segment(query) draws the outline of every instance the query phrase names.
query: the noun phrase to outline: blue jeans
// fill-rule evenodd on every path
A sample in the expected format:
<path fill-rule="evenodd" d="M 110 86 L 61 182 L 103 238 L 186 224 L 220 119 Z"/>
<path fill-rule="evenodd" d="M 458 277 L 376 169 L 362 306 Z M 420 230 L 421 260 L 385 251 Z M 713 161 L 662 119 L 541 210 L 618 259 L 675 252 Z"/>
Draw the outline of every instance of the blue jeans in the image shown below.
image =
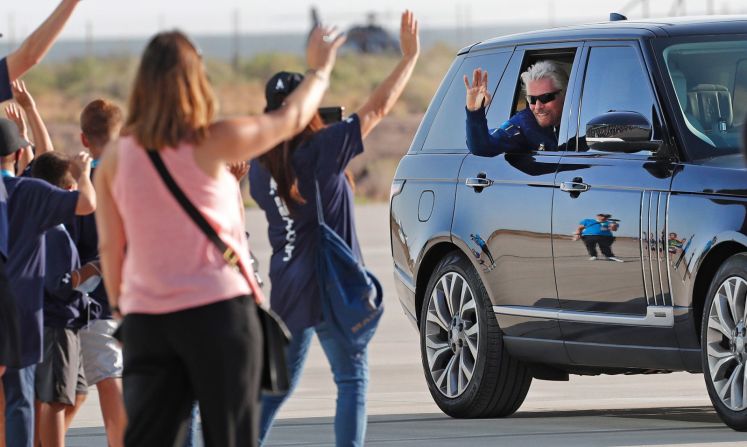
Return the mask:
<path fill-rule="evenodd" d="M 298 384 L 313 334 L 316 332 L 318 338 L 332 369 L 334 380 L 337 386 L 337 401 L 335 419 L 335 437 L 337 446 L 363 446 L 367 422 L 366 405 L 366 396 L 369 377 L 368 371 L 367 348 L 360 351 L 353 350 L 342 340 L 337 338 L 326 323 L 322 323 L 315 327 L 310 327 L 293 334 L 293 338 L 287 352 L 290 377 L 290 390 L 288 394 L 275 396 L 263 394 L 260 424 L 260 446 L 264 443 L 278 410 L 288 396 Z"/>
<path fill-rule="evenodd" d="M 5 414 L 6 420 L 6 445 L 16 447 L 33 447 L 35 378 L 36 364 L 21 369 L 9 368 L 2 377 L 6 404 Z"/>

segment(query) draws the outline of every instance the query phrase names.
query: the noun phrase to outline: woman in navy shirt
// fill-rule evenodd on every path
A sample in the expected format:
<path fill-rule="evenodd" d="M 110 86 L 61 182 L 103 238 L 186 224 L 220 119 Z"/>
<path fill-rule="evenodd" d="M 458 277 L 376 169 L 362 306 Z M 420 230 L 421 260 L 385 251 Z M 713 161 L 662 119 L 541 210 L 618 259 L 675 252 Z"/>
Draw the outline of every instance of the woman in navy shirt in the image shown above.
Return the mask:
<path fill-rule="evenodd" d="M 294 336 L 288 351 L 292 390 L 298 382 L 313 334 L 316 333 L 330 363 L 338 390 L 335 433 L 338 446 L 363 446 L 366 424 L 366 392 L 368 381 L 367 350 L 355 351 L 333 334 L 322 320 L 320 296 L 316 276 L 316 251 L 318 228 L 315 195 L 315 179 L 319 184 L 325 221 L 351 248 L 360 260 L 361 253 L 356 234 L 353 215 L 353 194 L 344 172 L 351 159 L 363 151 L 363 140 L 392 108 L 403 91 L 412 73 L 419 54 L 418 24 L 409 10 L 402 14 L 400 35 L 402 58 L 389 76 L 374 91 L 359 111 L 343 121 L 325 127 L 318 114 L 302 133 L 278 146 L 252 163 L 250 179 L 252 197 L 265 212 L 269 225 L 269 237 L 273 252 L 270 263 L 271 306 L 285 321 Z M 281 108 L 285 99 L 302 80 L 303 76 L 296 73 L 281 72 L 272 77 L 266 87 L 267 111 Z M 260 432 L 260 443 L 264 442 L 277 411 L 288 395 L 263 396 Z"/>

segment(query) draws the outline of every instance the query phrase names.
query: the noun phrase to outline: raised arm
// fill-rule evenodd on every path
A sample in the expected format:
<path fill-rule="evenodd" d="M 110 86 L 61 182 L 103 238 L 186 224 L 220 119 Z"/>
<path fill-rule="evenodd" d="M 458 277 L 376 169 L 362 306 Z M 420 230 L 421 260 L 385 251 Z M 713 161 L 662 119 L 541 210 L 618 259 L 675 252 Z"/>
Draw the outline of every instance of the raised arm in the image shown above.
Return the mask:
<path fill-rule="evenodd" d="M 98 210 L 95 215 L 98 233 L 99 251 L 102 275 L 110 306 L 117 317 L 118 300 L 120 295 L 122 278 L 122 269 L 124 260 L 126 241 L 123 224 L 119 211 L 112 195 L 112 180 L 116 171 L 117 157 L 117 146 L 112 146 L 105 151 L 100 164 L 96 171 L 94 181 L 96 190 L 98 194 Z"/>
<path fill-rule="evenodd" d="M 35 147 L 35 152 L 32 157 L 54 150 L 53 144 L 45 124 L 38 110 L 33 98 L 22 80 L 17 80 L 12 83 L 12 87 L 14 98 L 24 111 L 26 115 L 31 132 L 33 136 L 33 140 Z"/>
<path fill-rule="evenodd" d="M 364 139 L 372 131 L 391 110 L 401 95 L 412 74 L 418 58 L 420 50 L 418 23 L 411 11 L 407 10 L 401 16 L 400 41 L 402 58 L 390 74 L 372 93 L 365 103 L 357 112 L 360 118 L 361 134 Z"/>
<path fill-rule="evenodd" d="M 55 10 L 51 14 L 21 45 L 18 49 L 7 56 L 7 63 L 10 82 L 18 79 L 32 67 L 40 62 L 52 45 L 64 27 L 80 0 L 62 0 Z"/>
<path fill-rule="evenodd" d="M 78 200 L 75 211 L 76 215 L 87 215 L 93 213 L 96 209 L 96 192 L 90 179 L 91 173 L 91 156 L 86 152 L 81 152 L 72 159 L 77 168 L 78 174 L 76 179 L 79 193 Z"/>
<path fill-rule="evenodd" d="M 5 107 L 5 111 L 7 118 L 15 123 L 21 136 L 24 140 L 29 141 L 28 128 L 20 107 L 14 103 L 10 103 Z M 20 152 L 17 158 L 16 169 L 15 175 L 21 175 L 29 165 L 34 156 L 31 146 L 30 144 L 20 150 Z"/>
<path fill-rule="evenodd" d="M 258 116 L 229 119 L 215 123 L 210 130 L 210 136 L 201 146 L 205 149 L 204 153 L 210 153 L 226 162 L 242 161 L 259 156 L 273 147 L 301 132 L 307 125 L 316 112 L 329 83 L 329 77 L 335 61 L 337 49 L 344 43 L 344 37 L 333 28 L 325 27 L 317 27 L 311 34 L 307 51 L 307 61 L 310 68 L 303 81 L 286 100 L 284 106 L 277 110 Z"/>

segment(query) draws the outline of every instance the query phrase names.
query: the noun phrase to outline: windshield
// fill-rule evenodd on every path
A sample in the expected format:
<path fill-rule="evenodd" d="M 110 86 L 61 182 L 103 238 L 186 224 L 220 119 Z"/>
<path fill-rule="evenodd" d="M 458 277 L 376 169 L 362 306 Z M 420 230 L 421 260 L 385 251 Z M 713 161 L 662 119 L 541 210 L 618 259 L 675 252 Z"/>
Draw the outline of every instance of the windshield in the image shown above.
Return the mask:
<path fill-rule="evenodd" d="M 692 158 L 701 160 L 731 154 L 738 152 L 742 130 L 747 114 L 747 41 L 743 38 L 736 40 L 709 40 L 693 38 L 691 42 L 683 41 L 663 46 L 660 53 L 677 97 L 680 113 L 689 134 L 685 136 L 687 152 Z"/>

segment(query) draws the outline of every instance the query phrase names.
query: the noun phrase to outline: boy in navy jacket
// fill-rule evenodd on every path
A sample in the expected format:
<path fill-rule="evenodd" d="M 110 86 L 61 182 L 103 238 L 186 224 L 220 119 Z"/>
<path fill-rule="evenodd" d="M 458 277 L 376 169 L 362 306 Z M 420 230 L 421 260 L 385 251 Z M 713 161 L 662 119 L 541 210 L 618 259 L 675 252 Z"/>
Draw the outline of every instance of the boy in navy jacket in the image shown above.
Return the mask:
<path fill-rule="evenodd" d="M 35 386 L 36 398 L 40 403 L 41 412 L 39 417 L 40 437 L 43 444 L 53 445 L 65 437 L 65 419 L 71 420 L 84 401 L 87 393 L 79 331 L 87 322 L 92 303 L 87 295 L 77 290 L 91 279 L 100 278 L 100 269 L 94 262 L 81 266 L 78 251 L 64 225 L 60 224 L 47 230 L 45 237 L 47 251 L 45 263 L 46 269 L 44 281 L 44 319 L 43 358 L 36 370 Z M 71 172 L 72 162 L 68 157 L 56 152 L 49 152 L 38 157 L 33 166 L 32 175 L 62 189 L 70 191 L 78 188 Z"/>

